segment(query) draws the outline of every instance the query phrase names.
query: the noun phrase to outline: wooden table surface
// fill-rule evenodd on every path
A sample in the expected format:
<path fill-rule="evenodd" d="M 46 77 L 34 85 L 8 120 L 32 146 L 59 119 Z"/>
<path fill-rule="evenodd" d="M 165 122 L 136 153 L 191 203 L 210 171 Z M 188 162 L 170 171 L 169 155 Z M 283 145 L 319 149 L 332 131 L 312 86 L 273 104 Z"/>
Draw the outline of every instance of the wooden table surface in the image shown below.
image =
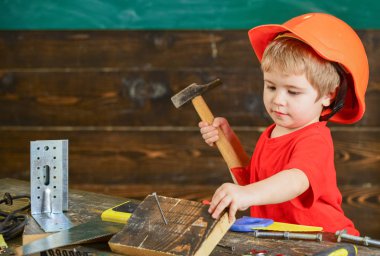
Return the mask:
<path fill-rule="evenodd" d="M 334 235 L 330 233 L 323 233 L 323 242 L 299 240 L 282 240 L 263 238 L 255 238 L 252 233 L 244 233 L 228 232 L 219 243 L 219 245 L 235 246 L 235 251 L 231 251 L 221 246 L 217 246 L 213 251 L 211 255 L 241 255 L 246 254 L 253 250 L 257 252 L 264 251 L 267 253 L 262 255 L 312 255 L 326 248 L 339 245 L 335 241 Z M 104 210 L 126 201 L 127 198 L 115 197 L 89 192 L 77 190 L 69 190 L 69 210 L 67 214 L 71 221 L 75 224 L 84 223 L 95 217 L 100 215 Z M 1 195 L 6 192 L 13 194 L 11 195 L 30 193 L 30 186 L 28 182 L 12 179 L 0 179 L 0 191 Z M 104 255 L 104 253 L 111 255 L 112 254 L 106 242 L 102 245 L 87 245 L 93 251 L 92 255 L 100 253 Z M 380 249 L 376 248 L 370 248 L 363 246 L 358 246 L 358 255 L 380 255 Z M 42 232 L 35 222 L 33 218 L 29 218 L 28 231 L 35 230 L 38 232 Z M 8 245 L 12 248 L 21 245 L 21 238 L 8 241 Z M 0 207 L 4 207 L 2 204 Z"/>

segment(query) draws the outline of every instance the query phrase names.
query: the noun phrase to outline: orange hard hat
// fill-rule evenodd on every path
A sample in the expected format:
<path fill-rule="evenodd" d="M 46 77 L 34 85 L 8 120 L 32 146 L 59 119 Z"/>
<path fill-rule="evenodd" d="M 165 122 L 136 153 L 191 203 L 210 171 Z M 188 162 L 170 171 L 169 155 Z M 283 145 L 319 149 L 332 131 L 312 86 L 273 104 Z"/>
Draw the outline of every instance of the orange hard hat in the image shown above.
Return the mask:
<path fill-rule="evenodd" d="M 368 83 L 369 75 L 369 69 L 367 56 L 363 45 L 359 37 L 351 27 L 341 20 L 331 15 L 322 13 L 309 13 L 294 18 L 281 25 L 272 24 L 259 26 L 251 29 L 248 33 L 250 41 L 259 60 L 261 60 L 265 49 L 270 42 L 275 39 L 277 35 L 284 33 L 291 33 L 310 46 L 323 58 L 340 64 L 346 72 L 347 76 L 348 86 L 344 105 L 341 110 L 331 117 L 330 121 L 347 124 L 356 122 L 361 119 L 365 111 L 365 94 Z"/>

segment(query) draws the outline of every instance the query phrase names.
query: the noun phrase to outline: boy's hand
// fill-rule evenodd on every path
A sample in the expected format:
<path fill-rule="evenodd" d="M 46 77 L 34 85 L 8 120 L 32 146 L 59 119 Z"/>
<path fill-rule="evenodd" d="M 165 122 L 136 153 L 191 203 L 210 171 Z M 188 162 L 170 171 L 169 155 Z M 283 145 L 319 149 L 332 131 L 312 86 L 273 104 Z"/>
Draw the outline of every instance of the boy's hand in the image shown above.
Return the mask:
<path fill-rule="evenodd" d="M 231 133 L 231 129 L 226 119 L 221 117 L 216 117 L 211 125 L 206 122 L 202 121 L 198 124 L 203 138 L 208 145 L 210 146 L 214 146 L 214 144 L 219 138 L 218 132 L 217 128 L 220 127 L 225 135 Z"/>
<path fill-rule="evenodd" d="M 217 189 L 213 196 L 208 212 L 213 215 L 211 216 L 216 219 L 220 217 L 220 213 L 221 214 L 225 208 L 229 207 L 228 216 L 229 214 L 229 220 L 231 223 L 235 221 L 235 217 L 237 210 L 246 210 L 250 206 L 248 200 L 249 194 L 245 186 L 242 186 L 230 183 L 225 183 Z"/>

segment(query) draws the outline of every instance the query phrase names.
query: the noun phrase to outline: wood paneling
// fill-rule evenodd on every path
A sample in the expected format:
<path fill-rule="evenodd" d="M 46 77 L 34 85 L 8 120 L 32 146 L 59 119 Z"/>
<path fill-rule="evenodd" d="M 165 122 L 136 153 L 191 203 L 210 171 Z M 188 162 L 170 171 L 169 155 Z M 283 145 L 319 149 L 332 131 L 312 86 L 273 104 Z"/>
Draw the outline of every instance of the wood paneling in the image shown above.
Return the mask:
<path fill-rule="evenodd" d="M 166 71 L 102 71 L 94 72 L 90 71 L 60 72 L 21 72 L 7 73 L 0 82 L 0 108 L 8 110 L 0 114 L 0 122 L 4 125 L 92 126 L 120 126 L 189 126 L 193 127 L 198 123 L 198 118 L 191 104 L 185 105 L 179 109 L 175 108 L 170 99 L 176 93 L 195 81 L 199 83 L 203 81 L 210 81 L 218 77 L 223 79 L 224 84 L 205 95 L 207 102 L 216 114 L 229 116 L 232 122 L 237 125 L 264 125 L 269 122 L 261 101 L 261 82 L 254 77 L 262 77 L 258 69 L 253 69 L 248 79 L 240 82 L 241 78 L 246 76 L 248 72 L 236 71 L 218 72 L 206 71 L 178 71 L 174 70 Z M 228 95 L 235 94 L 238 100 L 232 100 Z M 166 118 L 159 118 L 164 113 Z"/>
<path fill-rule="evenodd" d="M 0 154 L 2 158 L 2 174 L 14 178 L 21 177 L 27 180 L 29 173 L 29 141 L 34 140 L 55 139 L 64 138 L 69 140 L 69 159 L 70 181 L 75 184 L 86 183 L 103 184 L 177 184 L 203 184 L 216 185 L 230 180 L 226 165 L 216 148 L 211 148 L 203 142 L 198 130 L 192 129 L 183 130 L 179 129 L 160 129 L 156 128 L 151 130 L 133 129 L 122 131 L 109 131 L 103 130 L 91 131 L 75 130 L 69 131 L 59 130 L 9 131 L 0 133 Z M 332 128 L 336 154 L 336 164 L 338 183 L 344 185 L 379 184 L 380 179 L 379 164 L 380 149 L 379 145 L 380 131 L 366 130 L 353 132 Z M 252 152 L 255 143 L 260 133 L 257 129 L 243 130 L 236 129 L 237 133 L 245 147 L 247 152 Z"/>
<path fill-rule="evenodd" d="M 0 65 L 1 68 L 32 68 L 37 69 L 72 68 L 117 68 L 143 69 L 147 70 L 156 68 L 163 69 L 174 69 L 183 68 L 199 70 L 203 68 L 248 68 L 252 61 L 257 62 L 250 47 L 246 31 L 131 31 L 53 31 L 49 32 L 43 31 L 22 32 L 2 31 L 0 35 L 3 60 Z"/>
<path fill-rule="evenodd" d="M 176 110 L 169 98 L 191 83 L 204 83 L 218 77 L 223 81 L 223 85 L 206 94 L 205 99 L 216 116 L 226 116 L 235 129 L 247 151 L 251 153 L 260 133 L 270 122 L 262 103 L 262 77 L 259 65 L 249 43 L 246 31 L 222 31 L 0 31 L 0 178 L 29 179 L 29 144 L 31 140 L 56 139 L 69 139 L 69 177 L 71 187 L 112 194 L 141 198 L 154 191 L 160 192 L 164 195 L 192 199 L 209 198 L 217 186 L 230 180 L 226 166 L 218 152 L 204 144 L 197 129 L 198 117 L 190 104 Z M 349 187 L 344 197 L 348 214 L 366 235 L 380 237 L 380 228 L 363 221 L 363 217 L 372 221 L 379 216 L 379 190 L 370 190 L 380 186 L 379 164 L 380 122 L 378 106 L 380 99 L 380 46 L 380 31 L 374 30 L 357 31 L 366 48 L 370 66 L 370 79 L 366 97 L 367 108 L 363 119 L 355 125 L 331 125 L 334 139 L 338 185 L 342 188 Z M 368 210 L 368 214 L 356 214 L 358 201 L 361 211 Z"/>
<path fill-rule="evenodd" d="M 6 110 L 0 117 L 2 125 L 117 125 L 138 126 L 142 125 L 193 126 L 196 119 L 192 107 L 186 106 L 178 111 L 173 108 L 170 97 L 193 82 L 204 83 L 218 77 L 225 83 L 206 95 L 207 101 L 216 114 L 228 117 L 232 124 L 238 126 L 268 126 L 269 120 L 261 102 L 262 77 L 258 63 L 249 44 L 245 31 L 173 31 L 169 32 L 157 31 L 89 31 L 16 32 L 2 31 L 0 35 L 0 55 L 3 59 L 0 63 L 0 108 Z M 361 31 L 360 35 L 367 48 L 371 70 L 371 77 L 366 99 L 367 109 L 365 116 L 356 126 L 379 126 L 379 116 L 376 105 L 380 90 L 377 58 L 380 54 L 377 49 L 380 33 L 376 31 Z M 154 118 L 161 113 L 165 113 L 166 118 Z"/>

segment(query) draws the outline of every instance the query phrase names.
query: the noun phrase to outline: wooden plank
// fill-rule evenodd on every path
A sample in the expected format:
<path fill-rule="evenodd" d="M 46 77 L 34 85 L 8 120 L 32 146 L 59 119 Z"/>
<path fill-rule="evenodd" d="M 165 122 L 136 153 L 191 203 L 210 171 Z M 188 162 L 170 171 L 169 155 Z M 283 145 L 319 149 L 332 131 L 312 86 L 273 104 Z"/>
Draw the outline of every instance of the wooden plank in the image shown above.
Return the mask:
<path fill-rule="evenodd" d="M 247 36 L 247 30 L 189 30 L 185 31 L 173 30 L 158 30 L 88 31 L 6 31 L 2 30 L 0 34 L 0 54 L 3 58 L 0 64 L 0 69 L 37 69 L 44 68 L 48 70 L 58 68 L 94 68 L 98 67 L 117 68 L 137 68 L 152 69 L 159 68 L 163 69 L 174 68 L 207 68 L 212 67 L 230 69 L 241 67 L 249 69 L 258 63 L 254 55 Z M 379 77 L 376 71 L 379 54 L 377 50 L 380 38 L 380 30 L 357 30 L 359 36 L 362 40 L 368 54 L 371 68 L 371 77 Z"/>
<path fill-rule="evenodd" d="M 380 224 L 379 220 L 380 212 L 380 185 L 363 187 L 357 186 L 347 185 L 345 186 L 341 186 L 341 190 L 343 198 L 343 202 L 342 206 L 345 213 L 354 223 L 360 232 L 362 236 L 368 236 L 380 240 Z"/>
<path fill-rule="evenodd" d="M 70 71 L 37 71 L 33 72 L 17 71 L 11 71 L 0 74 L 0 108 L 4 110 L 0 116 L 0 123 L 5 126 L 21 126 L 35 125 L 58 126 L 192 126 L 198 123 L 199 117 L 190 103 L 176 110 L 169 98 L 191 83 L 205 83 L 216 78 L 222 79 L 223 84 L 204 95 L 205 99 L 215 116 L 225 116 L 235 126 L 267 126 L 271 121 L 262 103 L 262 75 L 259 67 L 253 67 L 249 70 L 236 68 L 232 70 L 218 70 L 211 68 L 200 70 L 117 71 L 107 71 L 103 70 L 89 71 L 74 70 Z M 354 126 L 380 126 L 380 120 L 377 108 L 377 103 L 380 99 L 380 84 L 370 84 L 366 97 L 367 109 L 363 119 Z"/>
<path fill-rule="evenodd" d="M 137 31 L 126 30 L 122 31 L 0 31 L 0 55 L 4 57 L 0 65 L 0 69 L 37 69 L 42 68 L 46 69 L 61 68 L 94 68 L 98 67 L 117 68 L 138 68 L 151 69 L 158 68 L 162 69 L 183 67 L 199 68 L 212 66 L 229 68 L 240 65 L 246 67 L 257 61 L 254 57 L 247 35 L 247 31 L 160 31 Z"/>
<path fill-rule="evenodd" d="M 216 114 L 228 117 L 233 124 L 238 126 L 267 125 L 269 121 L 264 109 L 261 98 L 262 77 L 259 66 L 247 39 L 246 31 L 0 31 L 0 56 L 5 56 L 0 64 L 0 107 L 5 111 L 0 120 L 3 125 L 30 125 L 34 124 L 51 125 L 192 125 L 197 118 L 192 108 L 186 108 L 179 111 L 174 110 L 169 97 L 192 82 L 203 83 L 219 76 L 226 84 L 206 97 Z M 378 70 L 378 43 L 380 39 L 380 31 L 363 30 L 359 32 L 368 53 L 370 68 L 370 78 L 369 87 L 366 95 L 367 111 L 363 119 L 355 126 L 379 126 L 380 120 L 377 109 L 379 99 L 380 81 Z M 164 44 L 163 48 L 152 46 L 157 42 Z M 160 113 L 168 113 L 163 120 Z M 101 116 L 97 113 L 108 113 Z"/>
<path fill-rule="evenodd" d="M 159 196 L 148 195 L 139 205 L 127 223 L 121 231 L 111 238 L 109 242 L 112 251 L 123 254 L 130 255 L 195 255 L 200 256 L 205 255 L 209 255 L 228 230 L 232 224 L 228 220 L 228 214 L 225 212 L 219 220 L 214 220 L 208 212 L 208 206 L 201 203 L 181 199 Z M 163 215 L 161 215 L 159 206 L 157 201 L 158 199 Z M 168 222 L 164 222 L 163 217 Z"/>
<path fill-rule="evenodd" d="M 189 184 L 201 184 L 216 185 L 230 180 L 225 164 L 216 148 L 211 148 L 204 143 L 197 128 L 190 130 L 173 129 L 161 130 L 157 128 L 152 130 L 134 129 L 122 131 L 78 130 L 21 130 L 15 131 L 9 130 L 0 132 L 0 160 L 2 164 L 0 168 L 1 177 L 21 178 L 25 180 L 29 180 L 29 146 L 30 140 L 56 139 L 69 139 L 69 160 L 70 184 L 174 184 L 178 185 Z M 379 143 L 380 131 L 368 129 L 338 130 L 332 132 L 335 144 L 337 177 L 340 185 L 375 185 L 380 183 L 379 162 Z M 252 152 L 254 145 L 260 134 L 259 129 L 241 129 L 237 127 L 236 131 L 242 142 L 247 152 Z"/>
<path fill-rule="evenodd" d="M 193 126 L 200 120 L 190 103 L 179 109 L 175 108 L 170 99 L 173 95 L 192 83 L 205 83 L 217 77 L 223 80 L 223 85 L 207 93 L 205 98 L 215 114 L 228 116 L 235 125 L 268 125 L 268 119 L 261 100 L 262 76 L 260 70 L 256 69 L 252 71 L 226 72 L 217 71 L 213 72 L 187 71 L 147 71 L 93 72 L 89 71 L 77 72 L 15 72 L 3 74 L 3 80 L 8 80 L 7 84 L 0 88 L 0 108 L 4 109 L 0 119 L 2 125 L 13 125 L 82 126 L 116 126 Z M 231 101 L 230 95 L 235 95 L 240 101 Z M 241 77 L 248 77 L 242 82 Z M 165 119 L 161 113 L 165 113 Z"/>

